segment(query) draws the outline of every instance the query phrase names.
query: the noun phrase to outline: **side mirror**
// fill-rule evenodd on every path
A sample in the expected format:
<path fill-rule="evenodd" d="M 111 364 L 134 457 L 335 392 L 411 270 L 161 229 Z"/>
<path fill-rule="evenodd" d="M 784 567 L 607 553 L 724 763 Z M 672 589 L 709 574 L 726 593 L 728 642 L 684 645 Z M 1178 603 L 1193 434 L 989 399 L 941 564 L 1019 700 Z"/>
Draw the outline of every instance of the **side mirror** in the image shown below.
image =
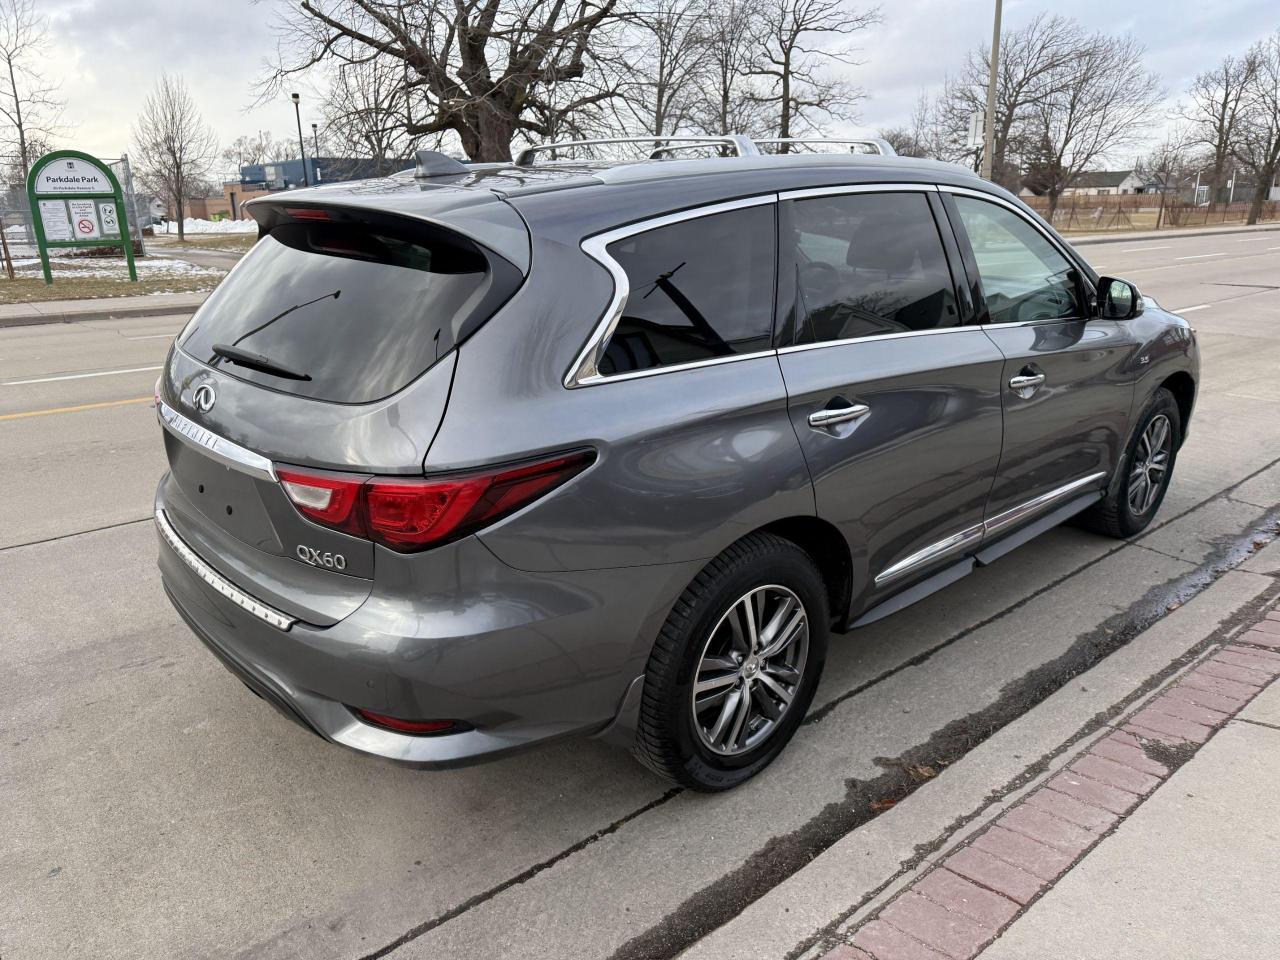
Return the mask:
<path fill-rule="evenodd" d="M 1130 282 L 1118 278 L 1102 277 L 1099 281 L 1097 295 L 1097 313 L 1100 318 L 1119 320 L 1131 319 L 1141 314 L 1144 309 L 1143 299 L 1137 287 Z"/>

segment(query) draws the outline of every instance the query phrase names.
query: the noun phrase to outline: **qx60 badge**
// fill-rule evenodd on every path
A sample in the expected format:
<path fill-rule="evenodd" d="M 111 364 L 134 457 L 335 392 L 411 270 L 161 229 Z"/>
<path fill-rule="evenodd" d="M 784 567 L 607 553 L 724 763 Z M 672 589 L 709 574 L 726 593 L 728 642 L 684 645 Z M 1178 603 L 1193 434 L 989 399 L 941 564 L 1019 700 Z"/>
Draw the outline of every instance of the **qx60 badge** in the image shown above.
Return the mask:
<path fill-rule="evenodd" d="M 296 554 L 300 560 L 314 566 L 343 571 L 347 565 L 344 555 L 327 551 L 321 552 L 311 547 L 299 544 L 296 548 Z"/>
<path fill-rule="evenodd" d="M 207 413 L 214 406 L 216 399 L 216 394 L 212 385 L 208 383 L 203 383 L 193 392 L 193 405 L 201 412 Z"/>

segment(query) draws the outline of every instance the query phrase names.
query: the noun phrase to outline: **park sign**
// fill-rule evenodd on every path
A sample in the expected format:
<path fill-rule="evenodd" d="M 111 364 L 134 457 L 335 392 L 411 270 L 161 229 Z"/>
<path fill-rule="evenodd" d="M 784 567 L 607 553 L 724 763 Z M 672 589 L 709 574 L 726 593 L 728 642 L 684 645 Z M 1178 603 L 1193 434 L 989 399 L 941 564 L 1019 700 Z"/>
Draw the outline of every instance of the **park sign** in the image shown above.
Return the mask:
<path fill-rule="evenodd" d="M 45 282 L 52 285 L 49 248 L 104 246 L 123 246 L 125 253 L 131 282 L 137 280 L 132 241 L 129 234 L 124 202 L 119 182 L 108 166 L 87 154 L 69 149 L 46 154 L 32 165 L 27 180 L 27 190 Z"/>

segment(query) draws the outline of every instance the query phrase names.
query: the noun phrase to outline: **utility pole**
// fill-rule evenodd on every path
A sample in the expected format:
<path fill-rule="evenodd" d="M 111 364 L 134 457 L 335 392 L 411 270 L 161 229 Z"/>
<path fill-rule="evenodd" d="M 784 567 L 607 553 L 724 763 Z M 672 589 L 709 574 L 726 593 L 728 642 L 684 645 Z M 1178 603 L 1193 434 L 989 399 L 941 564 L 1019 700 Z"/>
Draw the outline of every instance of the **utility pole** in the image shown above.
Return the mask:
<path fill-rule="evenodd" d="M 307 166 L 307 160 L 305 152 L 305 144 L 302 132 L 300 117 L 300 95 L 296 92 L 291 94 L 291 98 L 294 105 L 302 167 L 305 186 L 310 186 L 309 174 Z"/>
<path fill-rule="evenodd" d="M 985 179 L 992 180 L 995 131 L 995 111 L 1001 29 L 1002 0 L 995 0 L 995 10 L 992 45 L 991 46 L 989 84 L 987 94 L 984 146 L 981 174 Z"/>

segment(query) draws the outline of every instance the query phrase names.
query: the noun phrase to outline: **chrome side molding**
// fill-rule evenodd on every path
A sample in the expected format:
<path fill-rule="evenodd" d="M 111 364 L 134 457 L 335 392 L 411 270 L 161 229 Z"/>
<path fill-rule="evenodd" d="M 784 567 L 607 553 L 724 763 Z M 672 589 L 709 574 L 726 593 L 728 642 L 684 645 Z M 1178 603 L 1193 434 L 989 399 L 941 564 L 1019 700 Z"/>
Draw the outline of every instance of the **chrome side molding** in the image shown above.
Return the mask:
<path fill-rule="evenodd" d="M 958 550 L 1019 521 L 1026 519 L 1087 486 L 1106 477 L 1106 473 L 1100 471 L 1078 479 L 987 519 L 982 523 L 971 526 L 924 548 L 891 565 L 875 577 L 875 586 L 881 586 L 917 568 Z"/>
<path fill-rule="evenodd" d="M 233 602 L 257 618 L 283 631 L 288 631 L 297 620 L 255 599 L 242 591 L 222 576 L 198 556 L 179 536 L 163 509 L 156 509 L 155 521 L 161 536 L 187 566 L 202 580 L 220 594 Z"/>

